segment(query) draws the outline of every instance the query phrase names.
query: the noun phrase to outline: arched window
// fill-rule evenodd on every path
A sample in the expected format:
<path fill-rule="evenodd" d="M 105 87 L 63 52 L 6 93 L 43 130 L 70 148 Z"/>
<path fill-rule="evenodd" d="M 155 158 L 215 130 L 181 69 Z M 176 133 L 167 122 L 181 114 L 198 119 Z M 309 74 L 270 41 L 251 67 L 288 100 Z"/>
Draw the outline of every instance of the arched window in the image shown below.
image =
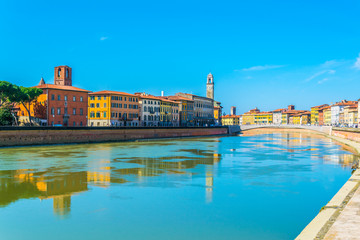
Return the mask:
<path fill-rule="evenodd" d="M 146 121 L 146 117 L 148 116 L 144 115 L 144 121 Z"/>
<path fill-rule="evenodd" d="M 66 72 L 66 78 L 69 78 L 69 69 L 67 67 Z"/>
<path fill-rule="evenodd" d="M 62 68 L 58 68 L 58 71 L 57 76 L 60 77 L 61 69 Z"/>
<path fill-rule="evenodd" d="M 147 108 L 148 107 L 144 106 L 144 112 L 147 112 Z"/>

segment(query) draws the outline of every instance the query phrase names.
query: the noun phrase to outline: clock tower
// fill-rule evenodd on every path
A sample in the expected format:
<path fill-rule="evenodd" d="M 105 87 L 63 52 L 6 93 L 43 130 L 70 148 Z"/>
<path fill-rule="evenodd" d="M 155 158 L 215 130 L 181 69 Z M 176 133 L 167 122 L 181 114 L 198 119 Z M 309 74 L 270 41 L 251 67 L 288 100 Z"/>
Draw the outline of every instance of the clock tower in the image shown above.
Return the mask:
<path fill-rule="evenodd" d="M 214 79 L 212 74 L 210 72 L 207 76 L 207 82 L 206 97 L 209 98 L 214 99 Z"/>

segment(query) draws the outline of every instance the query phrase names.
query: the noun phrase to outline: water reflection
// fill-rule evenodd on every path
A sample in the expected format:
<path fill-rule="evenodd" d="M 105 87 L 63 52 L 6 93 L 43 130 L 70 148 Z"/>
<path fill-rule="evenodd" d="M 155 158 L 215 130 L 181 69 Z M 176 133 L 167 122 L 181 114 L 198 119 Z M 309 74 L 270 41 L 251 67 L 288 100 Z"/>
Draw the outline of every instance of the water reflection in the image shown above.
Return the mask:
<path fill-rule="evenodd" d="M 52 166 L 47 168 L 10 170 L 0 170 L 0 207 L 4 207 L 21 199 L 38 198 L 42 200 L 49 199 L 53 199 L 53 210 L 54 214 L 65 218 L 71 211 L 71 196 L 78 193 L 89 190 L 93 186 L 107 188 L 112 184 L 122 184 L 134 182 L 139 184 L 148 181 L 148 178 L 161 175 L 185 175 L 192 178 L 195 173 L 187 170 L 193 170 L 199 165 L 209 165 L 206 169 L 206 177 L 204 185 L 206 186 L 206 201 L 211 202 L 213 183 L 213 165 L 219 163 L 222 155 L 216 152 L 216 148 L 211 150 L 189 149 L 177 149 L 173 151 L 177 154 L 185 153 L 182 155 L 176 155 L 152 157 L 125 156 L 129 154 L 115 154 L 123 157 L 112 158 L 110 151 L 109 145 L 95 146 L 97 152 L 101 151 L 101 159 L 92 159 L 86 164 L 82 162 L 74 162 L 75 159 L 87 158 L 82 151 L 62 151 L 53 147 L 48 152 L 42 148 L 37 148 L 30 149 L 29 153 L 35 157 L 34 161 L 44 159 L 47 161 L 60 160 L 59 167 Z M 126 146 L 127 149 L 135 149 L 139 147 L 138 144 Z M 173 143 L 161 143 L 157 146 L 166 146 L 173 145 Z M 152 147 L 155 143 L 146 142 L 141 144 Z M 87 171 L 73 171 L 79 168 L 85 168 L 90 169 Z M 204 142 L 216 143 L 220 140 L 206 140 Z M 11 150 L 5 148 L 4 152 L 11 152 Z M 89 146 L 80 146 L 88 150 Z M 27 148 L 23 148 L 18 152 L 23 152 Z M 10 156 L 9 161 L 15 158 Z M 68 149 L 69 146 L 62 146 Z"/>

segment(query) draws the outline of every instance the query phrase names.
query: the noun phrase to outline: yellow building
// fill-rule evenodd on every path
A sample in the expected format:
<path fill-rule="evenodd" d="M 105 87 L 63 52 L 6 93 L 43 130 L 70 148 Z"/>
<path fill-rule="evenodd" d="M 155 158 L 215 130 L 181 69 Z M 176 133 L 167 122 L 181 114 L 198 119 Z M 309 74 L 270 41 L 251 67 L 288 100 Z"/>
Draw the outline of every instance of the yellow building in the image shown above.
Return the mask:
<path fill-rule="evenodd" d="M 193 126 L 194 124 L 194 100 L 180 96 L 168 96 L 167 98 L 170 100 L 177 102 L 179 106 L 179 122 L 180 126 Z"/>
<path fill-rule="evenodd" d="M 324 108 L 323 111 L 324 121 L 324 125 L 330 126 L 331 124 L 331 106 L 328 106 Z"/>
<path fill-rule="evenodd" d="M 255 116 L 255 124 L 268 124 L 272 123 L 273 119 L 273 114 L 270 112 L 259 112 L 261 113 L 256 113 Z"/>
<path fill-rule="evenodd" d="M 293 116 L 293 124 L 298 125 L 300 125 L 301 119 L 301 114 L 297 114 Z"/>
<path fill-rule="evenodd" d="M 255 124 L 255 115 L 261 112 L 260 111 L 260 110 L 256 108 L 255 109 L 251 109 L 250 111 L 243 114 L 242 117 L 242 124 L 245 125 L 251 125 Z"/>
<path fill-rule="evenodd" d="M 88 126 L 139 126 L 139 101 L 138 96 L 122 92 L 112 91 L 100 91 L 98 92 L 90 93 L 88 102 L 89 106 L 88 111 Z"/>
<path fill-rule="evenodd" d="M 239 125 L 240 123 L 240 116 L 238 115 L 226 115 L 222 116 L 222 125 L 224 126 Z"/>
<path fill-rule="evenodd" d="M 329 105 L 328 104 L 324 104 L 322 105 L 311 107 L 311 124 L 314 125 L 318 125 L 319 123 L 319 111 L 320 109 L 325 107 Z"/>
<path fill-rule="evenodd" d="M 355 105 L 352 105 L 344 107 L 343 118 L 343 122 L 341 123 L 345 124 L 345 126 L 351 127 L 355 124 L 357 124 L 358 120 L 358 108 L 357 104 L 353 104 Z"/>
<path fill-rule="evenodd" d="M 311 112 L 309 111 L 305 111 L 301 113 L 300 124 L 302 125 L 306 125 L 311 123 Z"/>
<path fill-rule="evenodd" d="M 175 103 L 174 101 L 166 99 L 167 98 L 158 97 L 161 99 L 160 108 L 160 126 L 171 126 L 172 122 L 172 107 L 173 103 Z"/>

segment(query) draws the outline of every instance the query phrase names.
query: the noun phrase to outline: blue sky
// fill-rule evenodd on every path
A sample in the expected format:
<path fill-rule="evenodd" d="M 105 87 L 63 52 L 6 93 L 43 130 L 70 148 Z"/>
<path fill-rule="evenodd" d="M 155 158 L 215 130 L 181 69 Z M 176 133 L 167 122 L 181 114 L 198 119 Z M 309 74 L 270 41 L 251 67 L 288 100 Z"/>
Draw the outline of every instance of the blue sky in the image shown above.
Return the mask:
<path fill-rule="evenodd" d="M 162 89 L 168 95 L 181 91 L 205 95 L 206 76 L 211 70 L 215 79 L 215 98 L 223 103 L 224 111 L 228 113 L 231 105 L 237 106 L 240 113 L 255 107 L 268 111 L 294 103 L 298 109 L 308 109 L 312 106 L 346 99 L 357 100 L 360 96 L 360 1 L 354 1 L 176 1 L 109 1 L 105 0 L 67 1 L 14 1 L 0 0 L 0 79 L 26 86 L 37 85 L 42 75 L 49 84 L 53 82 L 53 66 L 68 65 L 73 68 L 73 85 L 93 91 L 108 89 L 129 92 L 145 91 L 159 96 Z"/>

